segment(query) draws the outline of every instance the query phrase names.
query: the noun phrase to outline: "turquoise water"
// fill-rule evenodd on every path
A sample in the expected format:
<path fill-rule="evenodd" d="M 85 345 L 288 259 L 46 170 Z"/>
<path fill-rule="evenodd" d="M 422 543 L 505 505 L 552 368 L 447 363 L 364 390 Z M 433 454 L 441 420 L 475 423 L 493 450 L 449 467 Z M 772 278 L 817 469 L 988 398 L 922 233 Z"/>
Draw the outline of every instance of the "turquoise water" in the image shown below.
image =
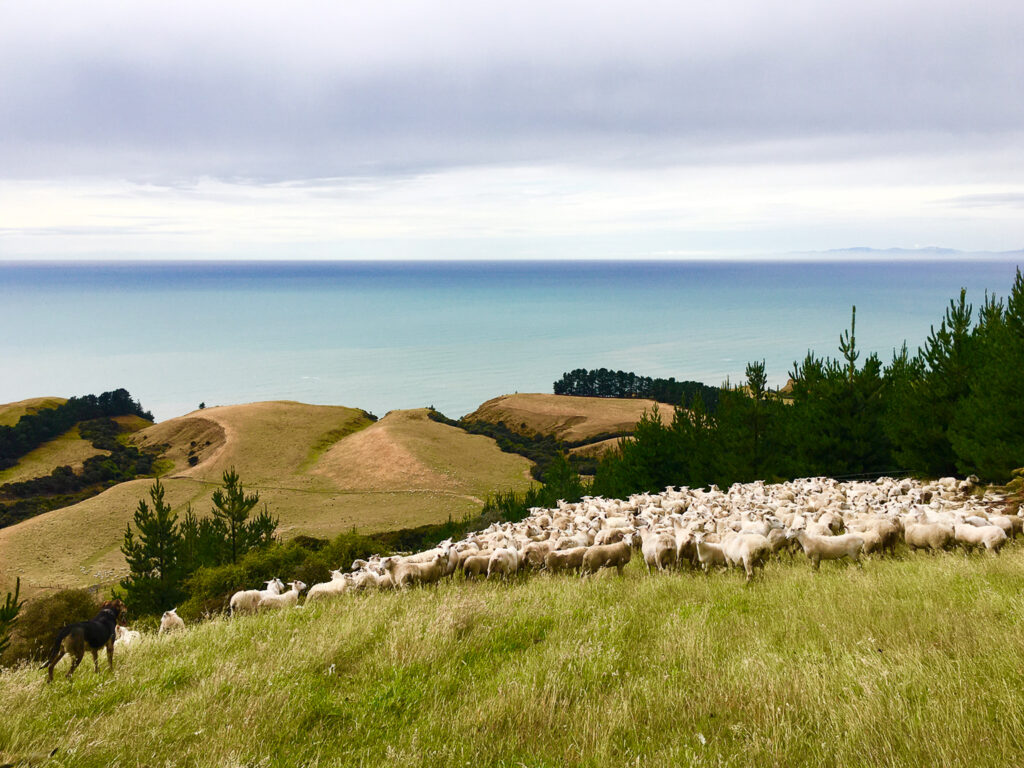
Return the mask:
<path fill-rule="evenodd" d="M 712 383 L 741 380 L 746 361 L 765 358 L 772 385 L 783 384 L 794 362 L 809 350 L 835 355 L 839 333 L 849 326 L 851 304 L 857 304 L 857 339 L 862 349 L 878 351 L 886 361 L 904 340 L 915 350 L 962 286 L 977 306 L 986 291 L 1005 297 L 1012 283 L 1016 264 L 995 262 L 792 263 L 581 262 L 537 263 L 214 263 L 0 264 L 0 403 L 44 395 L 73 395 L 125 387 L 161 420 L 194 410 L 201 401 L 211 405 L 278 399 L 361 407 L 380 415 L 392 409 L 433 405 L 451 416 L 460 416 L 491 397 L 516 391 L 550 392 L 553 381 L 570 368 L 606 367 Z"/>

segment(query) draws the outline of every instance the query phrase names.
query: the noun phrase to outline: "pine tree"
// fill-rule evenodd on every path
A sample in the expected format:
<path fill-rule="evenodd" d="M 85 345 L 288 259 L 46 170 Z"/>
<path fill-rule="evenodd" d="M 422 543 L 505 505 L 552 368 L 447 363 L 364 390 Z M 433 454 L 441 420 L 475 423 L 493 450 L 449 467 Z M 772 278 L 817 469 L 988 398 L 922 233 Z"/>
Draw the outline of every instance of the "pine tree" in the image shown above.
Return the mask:
<path fill-rule="evenodd" d="M 140 614 L 157 613 L 175 605 L 184 598 L 183 581 L 185 574 L 180 558 L 182 541 L 176 515 L 164 500 L 164 487 L 157 478 L 149 491 L 152 507 L 144 499 L 140 500 L 133 517 L 137 538 L 131 524 L 127 526 L 121 550 L 125 557 L 129 568 L 129 575 L 120 582 L 128 607 Z"/>
<path fill-rule="evenodd" d="M 543 481 L 547 499 L 553 504 L 560 500 L 573 501 L 579 499 L 585 491 L 584 486 L 579 474 L 572 466 L 563 452 L 558 452 L 544 473 Z"/>
<path fill-rule="evenodd" d="M 951 422 L 963 399 L 969 395 L 971 382 L 977 373 L 974 341 L 971 333 L 973 306 L 966 302 L 966 291 L 961 289 L 958 300 L 951 300 L 938 330 L 932 327 L 924 345 L 919 353 L 924 366 L 924 376 L 916 387 L 916 399 L 904 416 L 910 420 L 909 441 L 898 447 L 898 455 L 913 468 L 934 476 L 948 475 L 956 472 L 956 459 L 948 434 Z"/>
<path fill-rule="evenodd" d="M 273 542 L 280 519 L 270 514 L 265 501 L 261 512 L 245 524 L 245 549 L 249 550 L 266 546 Z"/>
<path fill-rule="evenodd" d="M 1004 308 L 1001 302 L 987 299 L 972 338 L 977 359 L 977 373 L 970 379 L 970 392 L 961 402 L 951 421 L 949 436 L 957 467 L 963 474 L 976 473 L 984 479 L 997 482 L 1008 480 L 1013 469 L 1024 466 L 1024 277 L 1019 269 L 1013 286 Z"/>
<path fill-rule="evenodd" d="M 237 563 L 237 557 L 248 550 L 248 532 L 247 521 L 250 513 L 259 501 L 258 493 L 246 495 L 242 484 L 233 467 L 223 473 L 223 488 L 215 490 L 212 499 L 214 506 L 212 510 L 213 517 L 224 524 L 226 532 L 226 544 L 231 557 L 231 564 Z"/>
<path fill-rule="evenodd" d="M 870 354 L 859 369 L 856 364 L 861 352 L 856 347 L 854 306 L 849 330 L 842 333 L 839 340 L 840 359 L 819 359 L 811 352 L 790 374 L 794 382 L 792 412 L 786 415 L 789 423 L 788 440 L 797 458 L 793 465 L 794 475 L 826 475 L 836 477 L 887 470 L 891 461 L 889 440 L 884 429 L 884 385 L 881 362 L 875 354 Z"/>

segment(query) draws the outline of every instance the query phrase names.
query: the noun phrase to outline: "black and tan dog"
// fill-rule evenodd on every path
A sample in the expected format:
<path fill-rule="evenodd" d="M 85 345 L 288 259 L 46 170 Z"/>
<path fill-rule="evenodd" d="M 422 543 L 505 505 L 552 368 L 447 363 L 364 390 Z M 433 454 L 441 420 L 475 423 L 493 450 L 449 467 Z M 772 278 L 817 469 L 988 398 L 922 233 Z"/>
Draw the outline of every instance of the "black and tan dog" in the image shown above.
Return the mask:
<path fill-rule="evenodd" d="M 58 634 L 48 661 L 42 668 L 48 668 L 48 682 L 52 682 L 54 668 L 65 653 L 71 654 L 72 662 L 67 674 L 69 681 L 82 659 L 87 648 L 93 655 L 95 671 L 98 672 L 98 651 L 105 646 L 110 667 L 113 668 L 113 647 L 116 635 L 116 625 L 122 623 L 126 613 L 126 607 L 120 599 L 104 602 L 98 615 L 89 621 L 75 623 L 62 628 Z"/>

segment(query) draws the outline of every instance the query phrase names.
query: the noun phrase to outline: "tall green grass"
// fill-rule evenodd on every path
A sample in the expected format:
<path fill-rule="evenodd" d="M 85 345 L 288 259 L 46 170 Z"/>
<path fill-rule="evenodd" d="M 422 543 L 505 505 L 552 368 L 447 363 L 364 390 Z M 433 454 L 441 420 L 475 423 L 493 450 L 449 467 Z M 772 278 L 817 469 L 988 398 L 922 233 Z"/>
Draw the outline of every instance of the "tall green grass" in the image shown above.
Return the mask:
<path fill-rule="evenodd" d="M 48 766 L 580 766 L 783 765 L 787 766 L 1012 765 L 1024 759 L 1024 551 L 1012 548 L 999 558 L 925 555 L 867 563 L 863 569 L 826 564 L 814 575 L 805 561 L 770 563 L 763 577 L 746 587 L 739 574 L 649 576 L 635 560 L 620 579 L 609 573 L 588 580 L 542 575 L 509 584 L 457 582 L 398 594 L 368 594 L 273 615 L 207 622 L 177 637 L 148 638 L 139 649 L 118 655 L 114 675 L 83 662 L 70 686 L 63 678 L 46 687 L 43 672 L 25 668 L 0 674 L 0 762 L 60 749 Z"/>

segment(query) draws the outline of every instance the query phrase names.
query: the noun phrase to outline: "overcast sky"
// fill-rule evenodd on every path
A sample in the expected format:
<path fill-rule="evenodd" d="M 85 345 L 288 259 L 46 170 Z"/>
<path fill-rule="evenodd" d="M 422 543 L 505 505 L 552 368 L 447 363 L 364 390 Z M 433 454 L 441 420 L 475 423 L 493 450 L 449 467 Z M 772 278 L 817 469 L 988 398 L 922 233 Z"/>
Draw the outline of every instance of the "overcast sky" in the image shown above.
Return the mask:
<path fill-rule="evenodd" d="M 717 0 L 713 2 L 518 2 L 379 0 L 372 2 L 8 2 L 0 3 L 0 258 L 637 258 L 750 256 L 862 246 L 910 248 L 934 245 L 970 251 L 1010 251 L 1024 246 L 1024 1 L 862 0 Z"/>

